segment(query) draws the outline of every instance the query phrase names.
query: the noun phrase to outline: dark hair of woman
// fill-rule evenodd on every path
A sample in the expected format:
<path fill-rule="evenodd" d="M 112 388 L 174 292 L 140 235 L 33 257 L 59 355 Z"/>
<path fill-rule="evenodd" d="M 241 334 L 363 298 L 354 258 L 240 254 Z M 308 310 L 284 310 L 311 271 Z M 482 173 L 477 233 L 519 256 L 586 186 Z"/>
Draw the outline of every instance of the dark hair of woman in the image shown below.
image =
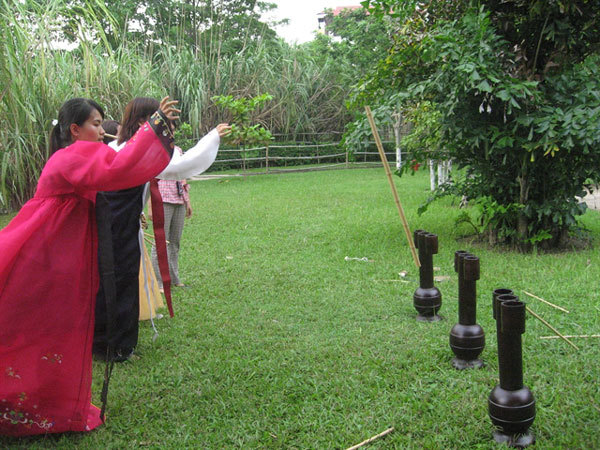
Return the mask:
<path fill-rule="evenodd" d="M 121 127 L 118 136 L 117 144 L 120 144 L 129 140 L 136 132 L 140 126 L 140 121 L 147 121 L 153 113 L 159 109 L 160 103 L 159 101 L 153 98 L 143 97 L 136 97 L 128 103 L 125 109 L 121 123 Z"/>
<path fill-rule="evenodd" d="M 93 100 L 84 98 L 74 98 L 65 102 L 61 107 L 59 111 L 57 123 L 53 128 L 50 135 L 50 143 L 49 154 L 51 155 L 58 150 L 72 144 L 72 139 L 70 127 L 73 123 L 82 126 L 90 116 L 95 108 L 104 119 L 104 112 L 101 106 Z"/>
<path fill-rule="evenodd" d="M 115 120 L 109 119 L 102 122 L 102 126 L 105 132 L 114 136 L 117 136 L 118 131 L 119 127 L 119 123 Z M 106 145 L 115 139 L 105 135 L 103 141 Z"/>

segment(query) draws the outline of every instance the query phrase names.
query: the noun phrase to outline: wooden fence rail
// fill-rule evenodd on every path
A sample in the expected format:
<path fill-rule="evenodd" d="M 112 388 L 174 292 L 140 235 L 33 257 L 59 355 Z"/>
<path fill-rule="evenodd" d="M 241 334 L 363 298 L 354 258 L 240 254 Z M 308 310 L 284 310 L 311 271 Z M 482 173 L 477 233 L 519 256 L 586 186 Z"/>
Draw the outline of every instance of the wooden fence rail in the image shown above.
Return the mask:
<path fill-rule="evenodd" d="M 260 147 L 229 149 L 222 149 L 218 152 L 225 158 L 215 160 L 211 171 L 223 170 L 222 165 L 226 164 L 230 165 L 233 163 L 241 169 L 240 173 L 245 175 L 252 174 L 332 169 L 337 168 L 364 167 L 372 167 L 381 166 L 380 158 L 370 158 L 371 155 L 378 155 L 378 152 L 361 151 L 351 152 L 347 150 L 335 153 L 326 152 L 321 154 L 321 149 L 334 148 L 342 148 L 339 141 L 329 143 L 286 145 L 271 145 Z M 385 153 L 393 163 L 396 159 L 396 152 Z M 280 151 L 294 149 L 294 155 L 287 156 Z M 241 156 L 236 158 L 226 157 L 233 152 Z M 294 162 L 304 161 L 306 163 L 294 166 Z M 314 160 L 314 165 L 305 164 L 310 160 Z M 392 143 L 390 140 L 385 143 Z M 279 154 L 274 155 L 275 151 Z M 372 144 L 368 142 L 364 144 Z"/>

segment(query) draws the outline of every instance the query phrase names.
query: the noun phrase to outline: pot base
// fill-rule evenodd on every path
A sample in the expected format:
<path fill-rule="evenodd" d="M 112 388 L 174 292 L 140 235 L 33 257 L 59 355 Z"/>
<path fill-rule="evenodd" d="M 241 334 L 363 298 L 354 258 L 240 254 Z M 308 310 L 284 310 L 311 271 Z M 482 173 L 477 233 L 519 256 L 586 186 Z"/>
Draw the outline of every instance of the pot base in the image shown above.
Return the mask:
<path fill-rule="evenodd" d="M 480 359 L 469 360 L 465 360 L 457 358 L 452 358 L 452 364 L 456 369 L 461 370 L 474 368 L 477 369 L 484 367 L 484 362 Z"/>
<path fill-rule="evenodd" d="M 444 320 L 443 316 L 436 314 L 424 316 L 420 314 L 416 316 L 416 320 L 420 322 L 435 322 Z"/>
<path fill-rule="evenodd" d="M 500 430 L 494 430 L 493 435 L 495 442 L 508 445 L 509 447 L 518 448 L 524 448 L 529 446 L 535 443 L 535 437 L 533 433 L 529 431 L 523 434 L 507 434 Z"/>

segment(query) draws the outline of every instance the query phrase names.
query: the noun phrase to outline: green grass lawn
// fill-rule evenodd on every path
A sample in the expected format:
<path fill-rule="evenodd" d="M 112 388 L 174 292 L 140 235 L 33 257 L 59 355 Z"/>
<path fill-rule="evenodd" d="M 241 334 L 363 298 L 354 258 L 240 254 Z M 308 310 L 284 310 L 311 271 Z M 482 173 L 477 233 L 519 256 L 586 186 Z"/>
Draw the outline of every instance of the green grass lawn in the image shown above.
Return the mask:
<path fill-rule="evenodd" d="M 154 343 L 149 323 L 141 324 L 139 359 L 116 366 L 111 383 L 108 424 L 91 433 L 10 440 L 0 438 L 0 446 L 39 448 L 296 448 L 300 449 L 347 448 L 393 426 L 397 431 L 369 448 L 482 448 L 505 448 L 492 442 L 492 425 L 487 413 L 487 396 L 498 381 L 495 328 L 491 308 L 491 290 L 501 287 L 530 292 L 570 310 L 569 315 L 521 294 L 531 308 L 565 334 L 598 334 L 600 330 L 600 254 L 594 249 L 536 255 L 489 249 L 460 237 L 469 230 L 453 225 L 460 210 L 447 198 L 419 217 L 415 211 L 428 195 L 428 178 L 425 172 L 395 180 L 412 230 L 419 228 L 438 234 L 440 250 L 433 263 L 451 280 L 435 283 L 443 293 L 442 322 L 419 323 L 411 300 L 418 283 L 394 282 L 403 269 L 413 281 L 419 278 L 382 168 L 284 174 L 192 182 L 193 217 L 186 222 L 180 265 L 183 279 L 191 288 L 174 290 L 175 318 L 157 320 L 160 335 Z M 537 400 L 537 417 L 532 427 L 540 448 L 600 448 L 600 339 L 577 340 L 578 352 L 559 340 L 543 340 L 538 337 L 553 333 L 530 315 L 523 338 L 524 380 Z M 452 266 L 455 250 L 468 250 L 481 258 L 481 278 L 478 284 L 478 323 L 486 330 L 485 368 L 459 372 L 451 366 L 452 353 L 448 344 L 449 330 L 457 321 L 457 279 Z M 582 219 L 597 247 L 600 236 L 599 213 L 591 210 Z M 104 365 L 94 361 L 94 397 L 98 403 Z M 371 262 L 345 259 L 367 257 Z"/>

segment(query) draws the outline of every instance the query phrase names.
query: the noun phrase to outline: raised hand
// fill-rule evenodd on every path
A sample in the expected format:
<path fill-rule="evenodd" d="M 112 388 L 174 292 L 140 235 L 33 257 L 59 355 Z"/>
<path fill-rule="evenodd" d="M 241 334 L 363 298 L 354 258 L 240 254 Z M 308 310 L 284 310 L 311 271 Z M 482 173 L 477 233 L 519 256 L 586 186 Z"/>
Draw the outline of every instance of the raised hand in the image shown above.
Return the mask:
<path fill-rule="evenodd" d="M 216 128 L 219 135 L 221 137 L 227 136 L 231 131 L 231 127 L 229 124 L 225 123 L 220 123 L 222 124 L 218 124 Z"/>
<path fill-rule="evenodd" d="M 159 108 L 165 115 L 170 121 L 174 121 L 180 118 L 177 114 L 181 112 L 181 110 L 175 108 L 175 105 L 179 102 L 176 100 L 170 100 L 170 96 L 166 96 L 161 100 Z"/>

